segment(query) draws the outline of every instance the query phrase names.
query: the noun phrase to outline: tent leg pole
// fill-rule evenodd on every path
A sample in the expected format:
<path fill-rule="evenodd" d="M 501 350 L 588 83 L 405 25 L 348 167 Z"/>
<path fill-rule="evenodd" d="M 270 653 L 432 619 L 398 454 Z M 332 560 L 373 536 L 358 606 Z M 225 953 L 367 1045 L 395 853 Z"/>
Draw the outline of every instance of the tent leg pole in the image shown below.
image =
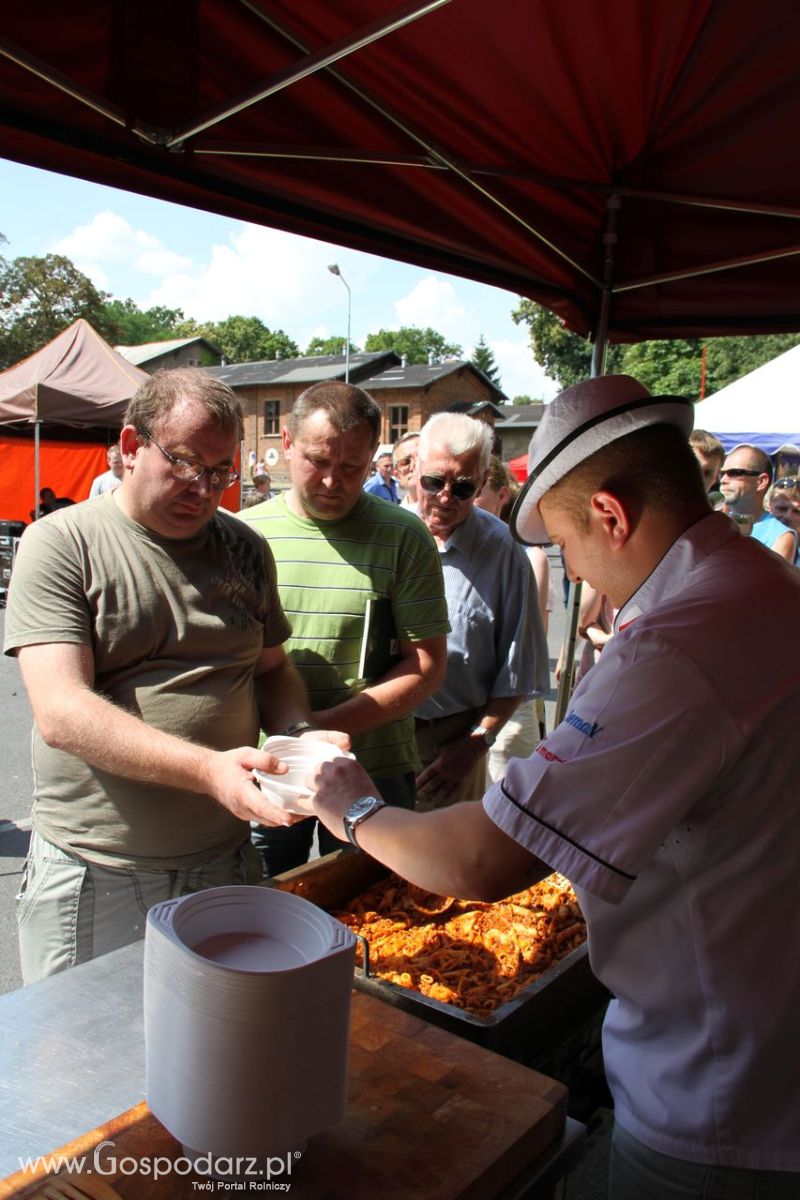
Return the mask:
<path fill-rule="evenodd" d="M 603 237 L 603 287 L 599 312 L 592 345 L 591 377 L 595 378 L 605 373 L 615 256 L 618 235 L 616 231 L 620 206 L 620 196 L 613 194 L 606 200 L 606 222 Z M 570 582 L 567 603 L 565 637 L 562 652 L 562 668 L 555 710 L 555 725 L 559 724 L 565 717 L 571 692 L 574 673 L 573 666 L 578 630 L 581 590 L 581 583 Z"/>
<path fill-rule="evenodd" d="M 37 420 L 34 426 L 35 472 L 35 487 L 34 506 L 35 520 L 41 516 L 40 509 L 40 427 L 41 423 Z"/>

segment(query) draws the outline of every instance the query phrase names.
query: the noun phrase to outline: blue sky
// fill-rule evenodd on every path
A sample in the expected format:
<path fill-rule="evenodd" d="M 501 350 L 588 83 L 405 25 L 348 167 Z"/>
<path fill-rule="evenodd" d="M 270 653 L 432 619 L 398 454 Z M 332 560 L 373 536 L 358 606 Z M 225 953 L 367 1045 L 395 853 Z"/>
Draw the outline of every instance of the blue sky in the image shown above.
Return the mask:
<path fill-rule="evenodd" d="M 219 320 L 233 314 L 258 315 L 270 328 L 282 328 L 303 349 L 314 335 L 345 335 L 348 295 L 341 281 L 327 271 L 327 265 L 337 261 L 352 293 L 352 340 L 362 346 L 368 332 L 405 325 L 431 326 L 462 347 L 468 358 L 482 333 L 493 350 L 506 394 L 550 400 L 558 389 L 533 359 L 525 327 L 515 327 L 510 315 L 518 297 L 495 288 L 332 245 L 0 160 L 0 186 L 4 199 L 0 228 L 8 243 L 0 248 L 6 257 L 64 253 L 99 286 L 119 299 L 131 298 L 142 308 L 162 303 L 199 320 Z"/>

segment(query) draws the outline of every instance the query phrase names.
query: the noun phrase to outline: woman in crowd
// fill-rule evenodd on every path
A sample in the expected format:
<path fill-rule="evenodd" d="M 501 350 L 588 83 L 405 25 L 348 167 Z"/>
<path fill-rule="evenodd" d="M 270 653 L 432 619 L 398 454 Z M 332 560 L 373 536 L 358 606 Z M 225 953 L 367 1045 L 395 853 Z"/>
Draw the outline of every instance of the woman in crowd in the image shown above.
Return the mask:
<path fill-rule="evenodd" d="M 795 565 L 800 567 L 800 479 L 796 477 L 781 477 L 768 490 L 765 496 L 765 507 L 768 512 L 794 531 L 798 536 L 798 547 L 795 557 Z"/>

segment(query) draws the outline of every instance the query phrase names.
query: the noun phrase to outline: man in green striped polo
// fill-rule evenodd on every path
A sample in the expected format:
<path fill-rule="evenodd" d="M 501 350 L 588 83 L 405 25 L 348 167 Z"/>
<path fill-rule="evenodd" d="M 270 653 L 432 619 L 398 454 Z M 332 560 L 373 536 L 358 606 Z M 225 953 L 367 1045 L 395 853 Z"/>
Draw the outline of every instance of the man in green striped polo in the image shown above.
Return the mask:
<path fill-rule="evenodd" d="M 310 387 L 297 400 L 281 433 L 292 489 L 239 515 L 267 538 L 276 563 L 281 603 L 293 629 L 285 648 L 306 684 L 316 726 L 348 732 L 354 752 L 388 803 L 414 808 L 414 779 L 421 766 L 415 742 L 414 709 L 437 690 L 444 678 L 448 622 L 439 552 L 429 531 L 414 514 L 362 490 L 379 439 L 381 410 L 364 390 L 342 382 L 325 382 Z M 284 827 L 258 828 L 252 836 L 262 853 L 266 874 L 272 876 L 307 861 L 313 838 L 315 819 Z M 319 825 L 320 852 L 326 853 L 342 845 Z"/>

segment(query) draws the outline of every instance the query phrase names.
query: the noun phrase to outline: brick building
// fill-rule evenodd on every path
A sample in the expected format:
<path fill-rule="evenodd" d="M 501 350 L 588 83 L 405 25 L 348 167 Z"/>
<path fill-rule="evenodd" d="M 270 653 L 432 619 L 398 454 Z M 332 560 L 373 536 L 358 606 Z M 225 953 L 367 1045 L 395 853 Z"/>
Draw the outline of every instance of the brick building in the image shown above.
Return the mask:
<path fill-rule="evenodd" d="M 355 353 L 350 356 L 349 381 L 366 389 L 382 408 L 381 444 L 392 445 L 406 431 L 418 431 L 432 413 L 450 409 L 467 412 L 494 425 L 503 415 L 500 407 L 505 395 L 471 364 L 457 359 L 426 364 L 407 364 L 393 351 Z M 241 396 L 245 406 L 244 462 L 252 455 L 266 463 L 277 488 L 288 487 L 288 474 L 283 460 L 280 435 L 287 415 L 300 393 L 313 383 L 344 379 L 345 365 L 343 356 L 315 356 L 207 368 L 210 374 L 223 380 Z"/>

